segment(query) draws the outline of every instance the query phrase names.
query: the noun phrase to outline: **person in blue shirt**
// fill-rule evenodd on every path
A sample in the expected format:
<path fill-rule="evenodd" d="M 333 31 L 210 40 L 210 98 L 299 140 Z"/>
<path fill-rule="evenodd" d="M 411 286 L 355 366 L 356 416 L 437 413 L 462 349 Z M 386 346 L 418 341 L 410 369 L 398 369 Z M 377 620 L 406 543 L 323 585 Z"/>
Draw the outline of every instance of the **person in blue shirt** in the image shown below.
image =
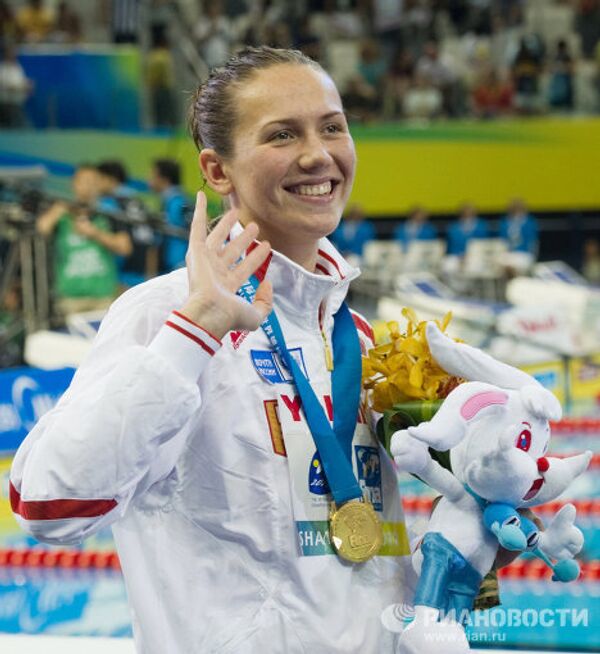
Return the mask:
<path fill-rule="evenodd" d="M 450 225 L 448 232 L 448 255 L 453 256 L 464 257 L 467 247 L 468 241 L 475 238 L 487 238 L 489 234 L 486 222 L 481 218 L 477 214 L 476 208 L 471 204 L 465 203 L 461 208 L 460 214 L 458 220 Z"/>
<path fill-rule="evenodd" d="M 413 240 L 433 240 L 437 238 L 437 232 L 434 226 L 428 222 L 429 214 L 423 207 L 417 206 L 411 210 L 406 221 L 400 224 L 394 231 L 393 237 L 402 244 L 404 250 L 406 251 Z"/>
<path fill-rule="evenodd" d="M 191 218 L 191 202 L 180 186 L 181 180 L 180 164 L 173 159 L 157 159 L 153 163 L 149 184 L 153 191 L 160 195 L 163 213 L 167 225 L 183 229 L 188 229 Z M 188 243 L 187 239 L 167 235 L 163 240 L 161 256 L 161 268 L 163 272 L 171 271 L 185 265 L 185 259 Z"/>
<path fill-rule="evenodd" d="M 331 236 L 332 241 L 344 257 L 345 256 L 352 255 L 362 257 L 365 244 L 375 239 L 376 235 L 375 230 L 371 222 L 365 219 L 362 208 L 357 205 L 351 206 L 338 227 Z"/>
<path fill-rule="evenodd" d="M 537 221 L 528 211 L 526 204 L 520 199 L 514 199 L 509 207 L 507 214 L 502 220 L 500 226 L 500 237 L 506 240 L 510 252 L 517 252 L 526 253 L 535 258 L 537 254 L 538 244 L 538 232 Z"/>

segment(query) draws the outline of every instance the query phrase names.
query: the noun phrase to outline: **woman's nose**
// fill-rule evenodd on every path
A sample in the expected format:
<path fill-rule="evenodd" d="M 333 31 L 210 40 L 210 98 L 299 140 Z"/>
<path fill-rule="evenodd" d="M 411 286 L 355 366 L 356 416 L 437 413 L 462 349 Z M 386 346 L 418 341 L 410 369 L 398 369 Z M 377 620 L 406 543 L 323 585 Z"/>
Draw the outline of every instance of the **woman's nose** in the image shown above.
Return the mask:
<path fill-rule="evenodd" d="M 315 137 L 307 139 L 299 160 L 299 165 L 305 170 L 312 170 L 319 169 L 328 165 L 333 161 L 333 158 L 328 150 L 327 146 L 319 137 Z"/>
<path fill-rule="evenodd" d="M 537 459 L 537 465 L 538 471 L 542 473 L 546 472 L 549 468 L 549 463 L 547 458 L 546 457 L 542 457 Z"/>

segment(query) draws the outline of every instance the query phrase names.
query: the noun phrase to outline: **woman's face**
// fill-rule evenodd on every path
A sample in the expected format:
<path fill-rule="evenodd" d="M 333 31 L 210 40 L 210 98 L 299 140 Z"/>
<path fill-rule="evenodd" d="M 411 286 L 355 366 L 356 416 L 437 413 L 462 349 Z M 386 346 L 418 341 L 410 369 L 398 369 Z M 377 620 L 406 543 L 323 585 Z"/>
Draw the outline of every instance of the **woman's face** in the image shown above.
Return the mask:
<path fill-rule="evenodd" d="M 263 238 L 269 238 L 275 246 L 283 238 L 300 241 L 312 241 L 329 234 L 336 228 L 351 190 L 355 168 L 355 151 L 337 89 L 328 76 L 306 65 L 280 64 L 259 71 L 234 92 L 238 120 L 232 135 L 233 155 L 224 162 L 223 169 L 231 184 L 230 198 L 243 223 L 254 221 L 258 224 Z"/>

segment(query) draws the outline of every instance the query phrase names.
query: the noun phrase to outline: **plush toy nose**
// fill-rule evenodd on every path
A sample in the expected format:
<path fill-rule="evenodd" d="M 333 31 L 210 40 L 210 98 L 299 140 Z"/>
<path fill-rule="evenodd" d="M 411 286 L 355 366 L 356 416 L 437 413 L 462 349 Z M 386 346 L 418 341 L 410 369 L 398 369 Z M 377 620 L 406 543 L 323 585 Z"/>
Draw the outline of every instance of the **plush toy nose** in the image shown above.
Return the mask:
<path fill-rule="evenodd" d="M 549 463 L 547 458 L 546 457 L 542 457 L 537 460 L 537 465 L 538 471 L 542 473 L 546 472 L 549 468 Z"/>

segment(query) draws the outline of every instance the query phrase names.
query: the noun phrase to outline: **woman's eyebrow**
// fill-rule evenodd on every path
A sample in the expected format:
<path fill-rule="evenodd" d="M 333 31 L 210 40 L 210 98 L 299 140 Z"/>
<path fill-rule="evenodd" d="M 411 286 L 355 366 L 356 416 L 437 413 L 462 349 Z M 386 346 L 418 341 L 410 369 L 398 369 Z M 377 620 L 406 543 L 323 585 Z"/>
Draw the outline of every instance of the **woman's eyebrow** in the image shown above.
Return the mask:
<path fill-rule="evenodd" d="M 290 117 L 288 118 L 281 118 L 272 120 L 264 124 L 261 129 L 264 129 L 276 125 L 282 124 L 283 125 L 293 125 L 301 123 L 301 119 L 294 117 Z M 326 120 L 334 117 L 341 116 L 341 117 L 345 116 L 344 112 L 340 110 L 335 110 L 320 116 L 319 120 Z"/>

